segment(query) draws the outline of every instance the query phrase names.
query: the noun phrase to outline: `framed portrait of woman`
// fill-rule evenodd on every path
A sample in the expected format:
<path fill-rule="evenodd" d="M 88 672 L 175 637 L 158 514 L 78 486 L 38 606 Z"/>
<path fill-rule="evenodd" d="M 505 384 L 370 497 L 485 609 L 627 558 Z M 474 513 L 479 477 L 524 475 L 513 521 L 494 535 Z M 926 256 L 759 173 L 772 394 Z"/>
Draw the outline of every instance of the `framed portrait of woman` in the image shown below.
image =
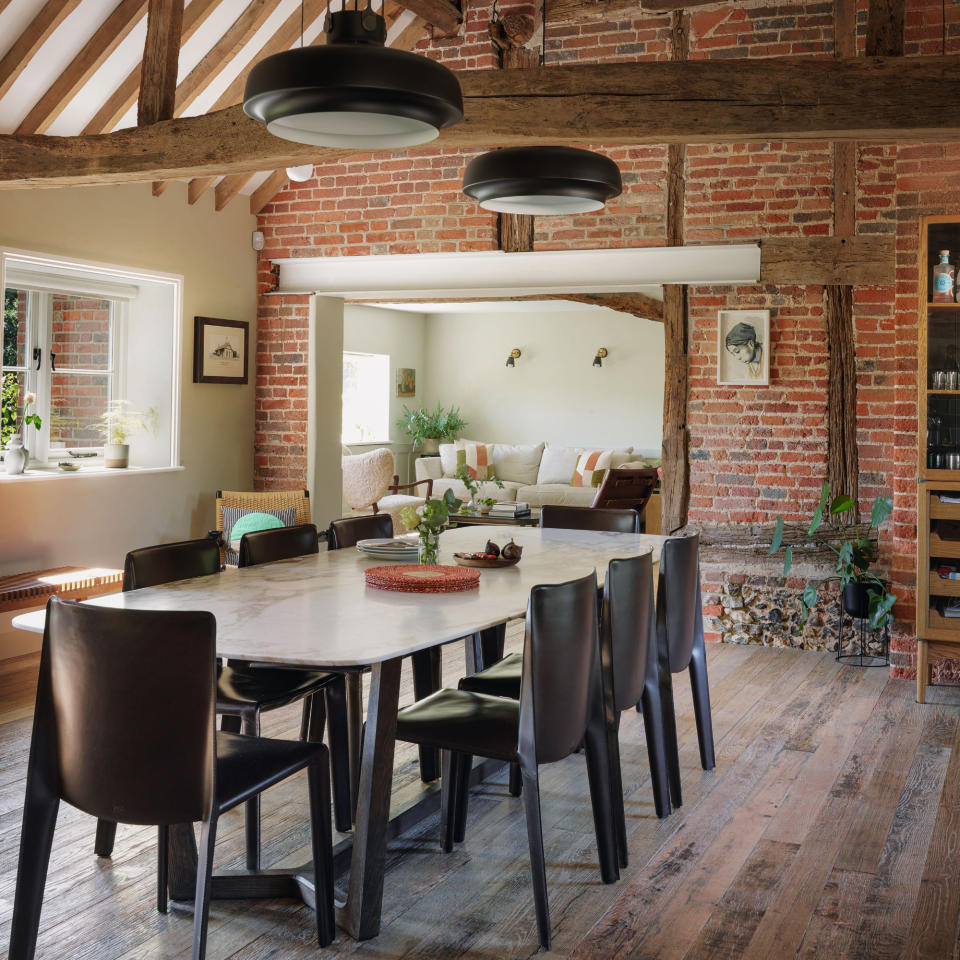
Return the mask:
<path fill-rule="evenodd" d="M 769 385 L 770 333 L 770 310 L 722 310 L 718 312 L 717 367 L 717 385 L 741 385 L 764 386 Z"/>

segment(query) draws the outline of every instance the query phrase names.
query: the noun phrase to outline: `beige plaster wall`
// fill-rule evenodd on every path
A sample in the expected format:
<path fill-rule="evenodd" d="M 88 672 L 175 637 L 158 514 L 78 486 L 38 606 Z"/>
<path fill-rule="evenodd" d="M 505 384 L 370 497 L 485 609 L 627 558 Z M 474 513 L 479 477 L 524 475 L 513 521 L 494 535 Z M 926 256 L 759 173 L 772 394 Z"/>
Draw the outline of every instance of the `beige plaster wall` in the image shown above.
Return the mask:
<path fill-rule="evenodd" d="M 255 256 L 250 243 L 255 222 L 243 197 L 215 214 L 211 190 L 193 207 L 186 202 L 186 184 L 175 183 L 159 198 L 152 197 L 149 184 L 0 192 L 0 245 L 184 275 L 181 376 L 181 471 L 146 475 L 68 476 L 0 484 L 0 574 L 71 564 L 119 567 L 128 548 L 197 536 L 214 526 L 213 502 L 216 489 L 253 489 L 253 356 L 248 386 L 192 384 L 193 316 L 200 315 L 249 321 L 251 348 L 255 342 Z"/>

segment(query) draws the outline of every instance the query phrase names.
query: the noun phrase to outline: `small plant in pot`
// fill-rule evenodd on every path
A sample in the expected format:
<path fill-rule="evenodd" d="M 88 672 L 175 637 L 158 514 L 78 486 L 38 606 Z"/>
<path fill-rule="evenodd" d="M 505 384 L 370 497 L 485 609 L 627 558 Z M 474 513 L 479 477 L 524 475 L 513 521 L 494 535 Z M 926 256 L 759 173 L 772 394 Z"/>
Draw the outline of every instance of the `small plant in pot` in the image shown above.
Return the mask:
<path fill-rule="evenodd" d="M 127 400 L 111 401 L 107 409 L 100 417 L 105 436 L 104 457 L 105 466 L 111 468 L 127 468 L 129 463 L 129 439 L 141 429 L 156 435 L 158 420 L 158 410 L 152 407 L 143 412 L 129 410 Z"/>
<path fill-rule="evenodd" d="M 805 624 L 818 599 L 820 588 L 826 583 L 838 580 L 843 597 L 843 609 L 852 617 L 868 620 L 873 630 L 882 627 L 893 621 L 892 609 L 898 597 L 888 591 L 885 584 L 870 568 L 877 557 L 875 532 L 892 513 L 892 500 L 888 497 L 877 497 L 873 502 L 869 524 L 860 526 L 854 522 L 855 499 L 849 495 L 841 494 L 831 498 L 829 483 L 824 481 L 819 502 L 813 513 L 807 532 L 809 539 L 835 554 L 834 575 L 806 585 L 800 599 L 802 616 L 801 623 Z M 784 523 L 782 516 L 778 515 L 769 555 L 774 556 L 783 545 Z M 789 573 L 793 562 L 793 547 L 787 544 L 784 548 L 784 577 Z"/>
<path fill-rule="evenodd" d="M 452 442 L 461 434 L 468 424 L 461 416 L 458 408 L 452 407 L 445 409 L 439 403 L 433 412 L 422 408 L 410 409 L 404 406 L 403 415 L 397 422 L 397 426 L 405 430 L 411 439 L 414 450 L 419 450 L 424 454 L 434 455 L 438 453 L 440 441 Z"/>
<path fill-rule="evenodd" d="M 470 498 L 470 502 L 461 507 L 461 514 L 473 509 L 478 514 L 483 512 L 484 507 L 488 509 L 496 502 L 494 498 L 481 496 L 484 484 L 491 483 L 495 484 L 497 488 L 503 489 L 503 483 L 499 478 L 492 474 L 484 480 L 479 480 L 466 464 L 460 464 L 457 469 L 456 477 L 464 483 Z"/>

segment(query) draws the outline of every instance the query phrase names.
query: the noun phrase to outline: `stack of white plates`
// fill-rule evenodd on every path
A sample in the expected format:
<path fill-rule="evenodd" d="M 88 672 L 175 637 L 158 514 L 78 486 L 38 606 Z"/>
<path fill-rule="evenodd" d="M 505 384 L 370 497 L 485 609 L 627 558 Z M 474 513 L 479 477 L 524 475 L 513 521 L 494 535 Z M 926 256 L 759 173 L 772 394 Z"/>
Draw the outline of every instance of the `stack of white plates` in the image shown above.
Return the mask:
<path fill-rule="evenodd" d="M 418 546 L 416 540 L 397 538 L 395 539 L 367 539 L 358 541 L 356 545 L 358 551 L 373 557 L 391 562 L 418 559 Z"/>

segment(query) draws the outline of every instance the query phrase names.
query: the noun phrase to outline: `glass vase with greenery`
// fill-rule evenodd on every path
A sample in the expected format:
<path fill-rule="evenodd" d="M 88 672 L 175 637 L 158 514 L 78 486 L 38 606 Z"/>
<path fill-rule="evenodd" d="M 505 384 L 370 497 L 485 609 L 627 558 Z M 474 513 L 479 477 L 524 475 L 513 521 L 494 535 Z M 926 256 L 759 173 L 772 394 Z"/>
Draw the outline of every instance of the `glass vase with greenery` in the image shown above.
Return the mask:
<path fill-rule="evenodd" d="M 430 498 L 421 506 L 408 506 L 401 513 L 401 518 L 406 528 L 418 534 L 419 540 L 418 561 L 422 564 L 437 565 L 440 534 L 446 525 L 451 514 L 455 514 L 460 508 L 462 502 L 454 495 L 452 490 L 447 489 L 442 498 Z"/>
<path fill-rule="evenodd" d="M 494 483 L 498 489 L 503 489 L 503 483 L 499 478 L 492 474 L 483 480 L 479 480 L 466 464 L 459 464 L 455 476 L 463 482 L 468 492 L 471 504 L 476 513 L 481 513 L 484 506 L 489 507 L 496 502 L 494 498 L 481 496 L 482 488 L 485 483 Z M 463 512 L 468 508 L 464 505 L 460 511 Z"/>
<path fill-rule="evenodd" d="M 436 409 L 431 411 L 423 408 L 410 409 L 404 405 L 403 416 L 397 420 L 397 426 L 406 431 L 410 437 L 414 450 L 421 448 L 425 440 L 444 441 L 453 441 L 461 434 L 468 424 L 461 416 L 458 408 L 452 407 L 445 409 L 438 403 Z"/>
<path fill-rule="evenodd" d="M 807 531 L 807 538 L 833 554 L 834 574 L 805 586 L 800 599 L 802 616 L 800 624 L 805 624 L 818 599 L 820 589 L 825 583 L 838 581 L 843 594 L 851 584 L 858 584 L 867 594 L 866 611 L 870 626 L 876 630 L 893 621 L 892 609 L 897 599 L 896 595 L 888 591 L 885 584 L 870 568 L 877 558 L 876 532 L 892 512 L 892 498 L 879 496 L 873 502 L 870 521 L 867 525 L 855 523 L 855 498 L 844 493 L 831 498 L 829 483 L 824 481 L 819 502 L 811 518 Z M 777 514 L 774 534 L 769 552 L 771 557 L 784 547 L 784 577 L 790 572 L 793 562 L 793 546 L 784 544 L 784 519 Z"/>

